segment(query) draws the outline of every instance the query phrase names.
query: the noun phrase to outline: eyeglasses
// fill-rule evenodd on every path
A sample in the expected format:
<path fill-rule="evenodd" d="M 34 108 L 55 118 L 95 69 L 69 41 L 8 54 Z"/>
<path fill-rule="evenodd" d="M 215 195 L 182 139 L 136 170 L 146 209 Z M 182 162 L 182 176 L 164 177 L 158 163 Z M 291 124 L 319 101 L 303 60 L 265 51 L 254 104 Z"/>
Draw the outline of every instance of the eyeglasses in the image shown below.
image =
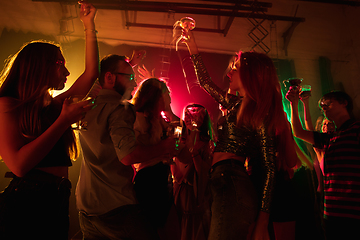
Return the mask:
<path fill-rule="evenodd" d="M 112 73 L 114 74 L 128 76 L 130 81 L 134 80 L 135 78 L 134 74 L 130 74 L 117 72 Z"/>

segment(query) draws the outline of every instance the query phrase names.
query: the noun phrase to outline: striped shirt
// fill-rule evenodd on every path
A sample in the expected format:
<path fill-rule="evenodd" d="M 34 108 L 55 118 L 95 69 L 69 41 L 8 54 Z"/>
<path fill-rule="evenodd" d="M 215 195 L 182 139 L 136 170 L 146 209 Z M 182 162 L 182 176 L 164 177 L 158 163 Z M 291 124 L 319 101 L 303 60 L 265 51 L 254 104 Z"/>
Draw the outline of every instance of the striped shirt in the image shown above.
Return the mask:
<path fill-rule="evenodd" d="M 314 147 L 326 150 L 325 151 L 324 160 L 324 217 L 338 217 L 356 219 L 360 219 L 360 121 L 357 121 L 350 119 L 343 124 L 334 134 L 327 134 L 314 132 L 314 139 L 315 143 Z"/>

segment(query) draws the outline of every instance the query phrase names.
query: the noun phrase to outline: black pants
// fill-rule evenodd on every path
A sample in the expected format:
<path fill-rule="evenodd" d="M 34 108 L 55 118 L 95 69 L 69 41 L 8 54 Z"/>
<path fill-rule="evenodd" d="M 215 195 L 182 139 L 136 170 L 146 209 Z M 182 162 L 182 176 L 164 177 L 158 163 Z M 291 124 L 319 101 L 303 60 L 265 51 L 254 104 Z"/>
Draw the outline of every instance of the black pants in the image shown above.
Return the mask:
<path fill-rule="evenodd" d="M 155 227 L 160 227 L 164 225 L 167 219 L 169 212 L 171 206 L 173 202 L 171 183 L 169 182 L 170 166 L 162 163 L 158 163 L 158 164 L 148 167 L 142 169 L 136 174 L 134 184 L 134 190 L 135 190 L 137 199 L 140 205 L 143 212 Z"/>
<path fill-rule="evenodd" d="M 69 218 L 69 200 L 71 188 L 70 180 L 52 175 L 39 170 L 32 170 L 23 178 L 16 177 L 11 181 L 9 185 L 0 195 L 0 239 L 59 239 L 68 240 Z"/>

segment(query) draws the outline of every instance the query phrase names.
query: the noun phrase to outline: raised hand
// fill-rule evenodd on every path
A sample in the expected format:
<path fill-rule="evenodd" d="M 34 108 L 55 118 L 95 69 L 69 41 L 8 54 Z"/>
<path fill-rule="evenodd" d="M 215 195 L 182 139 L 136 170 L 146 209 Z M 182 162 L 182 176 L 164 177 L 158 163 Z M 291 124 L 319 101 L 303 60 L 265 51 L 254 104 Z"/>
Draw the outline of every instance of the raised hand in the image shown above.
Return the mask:
<path fill-rule="evenodd" d="M 139 74 L 139 78 L 143 80 L 146 79 L 151 78 L 155 78 L 155 73 L 154 75 L 155 70 L 154 68 L 151 72 L 143 65 L 141 66 L 139 66 L 138 69 Z"/>
<path fill-rule="evenodd" d="M 195 54 L 199 53 L 198 50 L 195 40 L 195 38 L 192 31 L 188 31 L 185 29 L 182 30 L 181 41 L 183 43 L 185 43 L 188 49 L 190 54 Z"/>
<path fill-rule="evenodd" d="M 299 97 L 299 89 L 296 87 L 291 86 L 289 90 L 286 95 L 286 99 L 290 101 L 292 103 L 296 103 L 294 104 L 298 103 Z"/>
<path fill-rule="evenodd" d="M 77 2 L 80 4 L 80 13 L 79 13 L 81 21 L 83 22 L 85 29 L 94 30 L 95 30 L 94 25 L 94 21 L 96 13 L 96 9 L 93 5 L 88 3 L 85 1 L 81 1 Z"/>
<path fill-rule="evenodd" d="M 146 56 L 146 51 L 144 50 L 133 50 L 132 56 L 129 63 L 130 63 L 131 66 L 134 67 L 141 63 L 141 62 Z"/>
<path fill-rule="evenodd" d="M 301 101 L 305 104 L 307 104 L 309 102 L 310 96 L 309 95 L 305 95 L 301 96 L 301 92 L 299 92 L 299 97 Z"/>

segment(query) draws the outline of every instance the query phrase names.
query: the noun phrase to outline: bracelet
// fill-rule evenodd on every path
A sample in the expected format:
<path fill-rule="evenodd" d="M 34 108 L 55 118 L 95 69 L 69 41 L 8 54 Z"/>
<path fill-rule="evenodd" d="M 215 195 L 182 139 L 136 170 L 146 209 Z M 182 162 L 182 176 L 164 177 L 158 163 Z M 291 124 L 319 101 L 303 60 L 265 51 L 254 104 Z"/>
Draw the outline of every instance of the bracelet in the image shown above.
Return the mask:
<path fill-rule="evenodd" d="M 88 31 L 94 32 L 96 35 L 98 32 L 98 31 L 94 29 L 84 29 L 85 32 Z"/>

